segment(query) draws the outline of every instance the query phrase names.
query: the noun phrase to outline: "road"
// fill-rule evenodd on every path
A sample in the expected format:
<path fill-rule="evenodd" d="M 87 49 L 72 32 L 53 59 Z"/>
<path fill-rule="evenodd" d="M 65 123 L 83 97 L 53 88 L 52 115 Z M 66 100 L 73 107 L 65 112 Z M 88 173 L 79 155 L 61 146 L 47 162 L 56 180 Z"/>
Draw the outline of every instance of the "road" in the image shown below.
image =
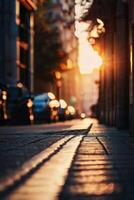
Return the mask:
<path fill-rule="evenodd" d="M 130 136 L 127 130 L 118 130 L 113 127 L 108 127 L 98 123 L 97 120 L 86 119 L 84 120 L 76 120 L 63 123 L 16 127 L 0 127 L 0 199 L 3 200 L 133 200 L 134 198 L 134 146 L 134 138 Z"/>
<path fill-rule="evenodd" d="M 49 174 L 49 179 L 46 181 L 51 180 L 50 174 L 57 179 L 59 176 L 57 171 L 60 166 L 60 176 L 64 178 L 70 166 L 75 152 L 80 142 L 84 136 L 88 131 L 91 124 L 91 120 L 87 119 L 83 120 L 75 120 L 50 124 L 45 124 L 28 126 L 0 127 L 0 149 L 1 153 L 0 158 L 0 179 L 1 183 L 0 186 L 0 191 L 4 194 L 17 183 L 17 184 L 25 177 L 30 174 L 35 170 L 37 170 L 39 166 L 45 164 L 45 169 L 46 174 Z M 45 187 L 48 195 L 52 196 L 52 192 L 48 192 L 49 185 L 53 183 L 46 182 L 47 187 Z M 59 178 L 60 183 L 59 181 L 58 185 L 62 185 L 63 178 Z M 54 194 L 56 194 L 55 190 L 53 189 Z M 13 197 L 9 197 L 14 200 L 14 195 Z M 57 167 L 56 171 L 56 163 L 58 163 Z M 46 198 L 50 200 L 50 197 Z M 51 173 L 49 172 L 51 168 Z M 44 174 L 45 178 L 47 176 Z M 35 180 L 31 182 L 36 182 Z M 52 160 L 48 162 L 48 160 Z"/>

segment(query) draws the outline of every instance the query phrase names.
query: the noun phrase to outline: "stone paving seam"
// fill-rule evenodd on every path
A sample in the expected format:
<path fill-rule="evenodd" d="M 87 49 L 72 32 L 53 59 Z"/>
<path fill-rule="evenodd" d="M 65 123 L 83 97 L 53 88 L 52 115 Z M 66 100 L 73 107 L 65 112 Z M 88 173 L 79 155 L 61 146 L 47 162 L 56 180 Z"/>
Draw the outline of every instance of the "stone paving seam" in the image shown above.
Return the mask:
<path fill-rule="evenodd" d="M 105 146 L 101 141 L 99 138 L 100 137 L 96 137 L 97 140 L 100 144 L 104 150 L 107 156 L 108 154 L 109 156 L 109 154 Z"/>
<path fill-rule="evenodd" d="M 113 189 L 113 195 L 111 191 L 108 193 L 104 195 L 99 194 L 100 195 L 97 195 L 94 193 L 96 192 L 97 193 L 97 190 L 94 192 L 94 190 L 93 192 L 89 186 L 88 190 L 87 190 L 88 194 L 87 197 L 85 191 L 83 191 L 83 195 L 81 196 L 80 197 L 81 193 L 77 194 L 79 188 L 81 191 L 82 185 L 83 184 L 79 184 L 80 187 L 75 191 L 77 191 L 73 196 L 73 192 L 71 193 L 68 189 L 71 184 L 70 183 L 68 178 L 63 188 L 63 190 L 61 193 L 59 197 L 59 200 L 66 200 L 64 199 L 71 200 L 87 200 L 91 199 L 96 200 L 102 199 L 109 200 L 130 200 L 126 198 L 125 197 L 125 189 L 124 182 L 121 176 L 120 172 L 116 166 L 114 162 L 114 157 L 112 160 L 111 158 L 111 154 L 110 156 L 106 148 L 102 142 L 99 138 L 94 136 L 103 148 L 106 154 L 106 157 L 110 160 L 112 161 L 111 166 L 113 166 L 113 169 L 111 168 L 110 170 L 115 170 L 118 176 L 117 178 L 115 175 L 114 182 L 109 183 L 109 185 L 107 185 L 107 184 L 106 180 L 103 188 L 102 186 L 102 189 L 106 186 L 108 190 L 109 188 L 108 186 L 111 186 L 117 190 L 114 191 Z M 70 169 L 70 177 L 72 178 L 72 174 L 75 173 L 76 173 L 74 170 L 75 162 L 74 163 L 73 161 L 72 166 Z M 96 161 L 97 160 L 96 155 L 95 153 L 93 156 Z M 104 170 L 102 169 L 107 170 L 104 165 L 103 168 L 102 167 L 101 171 Z M 74 186 L 75 181 L 73 182 L 72 182 L 72 186 Z M 102 155 L 98 155 L 102 157 L 102 161 L 103 160 L 103 156 Z M 77 177 L 78 177 L 78 173 L 79 173 L 77 168 Z M 97 182 L 96 186 L 98 187 L 99 184 Z M 89 154 L 88 156 L 87 163 L 89 159 Z M 78 155 L 76 153 L 76 157 L 75 155 L 76 159 Z M 134 198 L 134 197 L 130 199 L 133 200 Z M 79 162 L 83 162 L 81 161 L 76 161 Z M 107 165 L 107 161 L 106 159 L 106 163 Z M 98 171 L 95 169 L 96 172 L 95 173 Z M 82 171 L 82 169 L 79 170 Z M 89 191 L 88 191 L 90 189 L 90 193 Z M 84 142 L 84 137 L 83 140 Z M 90 166 L 91 168 L 91 163 Z M 72 172 L 71 170 L 72 167 Z M 78 153 L 80 152 L 76 152 Z M 78 167 L 77 165 L 76 167 Z M 107 174 L 106 176 L 108 176 Z M 72 181 L 72 179 L 70 180 Z M 103 194 L 103 192 L 101 193 Z M 70 192 L 70 196 L 69 194 Z M 90 133 L 89 134 L 90 136 Z M 85 137 L 86 139 L 86 136 Z M 77 187 L 77 184 L 76 185 Z M 102 185 L 103 187 L 103 184 Z"/>
<path fill-rule="evenodd" d="M 13 172 L 13 174 L 4 178 L 0 179 L 0 195 L 5 193 L 6 191 L 11 189 L 12 188 L 18 183 L 20 182 L 22 178 L 23 178 L 38 168 L 38 166 L 42 164 L 43 163 L 48 160 L 54 155 L 70 140 L 75 137 L 74 133 L 79 133 L 80 130 L 81 132 L 80 134 L 84 135 L 88 134 L 88 133 L 92 126 L 92 124 L 91 124 L 86 128 L 88 129 L 74 130 L 68 132 L 70 132 L 69 136 L 66 136 L 59 141 L 50 146 L 49 147 L 38 154 L 34 156 L 28 161 L 26 161 L 23 165 Z"/>
<path fill-rule="evenodd" d="M 93 125 L 93 122 L 88 128 L 88 130 L 84 136 L 82 138 L 76 150 L 76 152 L 72 160 L 71 165 L 68 171 L 68 176 L 66 177 L 64 185 L 63 185 L 61 190 L 56 199 L 57 200 L 62 200 L 61 197 L 65 187 L 66 187 L 67 182 L 68 184 L 69 175 L 71 174 L 72 168 L 77 157 L 79 153 L 79 149 L 82 144 L 82 143 L 84 140 L 88 135 L 89 134 L 91 133 L 89 132 L 91 129 Z M 78 197 L 77 200 L 80 200 Z M 69 199 L 67 200 L 71 200 L 71 199 Z M 73 198 L 72 200 L 75 200 Z"/>

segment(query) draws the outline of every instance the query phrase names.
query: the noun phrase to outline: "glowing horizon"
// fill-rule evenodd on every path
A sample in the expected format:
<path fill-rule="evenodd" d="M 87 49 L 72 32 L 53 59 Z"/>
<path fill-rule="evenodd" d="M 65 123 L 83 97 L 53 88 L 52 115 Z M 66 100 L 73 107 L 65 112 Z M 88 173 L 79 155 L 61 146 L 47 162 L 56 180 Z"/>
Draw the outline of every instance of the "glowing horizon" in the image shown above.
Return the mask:
<path fill-rule="evenodd" d="M 90 21 L 89 23 L 84 22 L 80 22 L 76 21 L 75 25 L 76 29 L 75 34 L 78 38 L 79 42 L 79 48 L 78 63 L 80 71 L 80 73 L 85 74 L 92 73 L 93 70 L 97 68 L 97 69 L 101 66 L 103 62 L 101 57 L 98 53 L 98 52 L 94 50 L 91 44 L 89 43 L 88 38 L 88 29 L 90 25 Z"/>
<path fill-rule="evenodd" d="M 81 18 L 87 13 L 93 2 L 93 0 L 88 1 L 84 0 L 75 0 L 75 30 L 76 28 L 75 34 L 78 39 L 79 43 L 79 52 L 78 63 L 80 70 L 81 73 L 84 74 L 91 73 L 94 69 L 99 68 L 102 64 L 103 62 L 101 57 L 98 53 L 98 52 L 94 50 L 92 46 L 88 40 L 89 36 L 89 30 L 92 23 L 92 21 L 84 22 L 81 21 Z M 92 30 L 91 35 L 95 34 L 98 38 L 99 36 L 99 35 L 97 31 L 98 29 L 104 31 L 103 27 L 104 25 L 104 24 L 101 19 L 97 19 L 97 21 L 98 25 L 95 25 Z"/>
<path fill-rule="evenodd" d="M 101 66 L 103 62 L 101 57 L 99 56 L 98 52 L 94 50 L 92 46 L 91 46 L 87 40 L 83 41 L 79 40 L 79 53 L 78 62 L 81 74 L 82 72 L 82 74 L 93 73 L 91 72 L 95 69 L 101 68 L 99 67 Z"/>

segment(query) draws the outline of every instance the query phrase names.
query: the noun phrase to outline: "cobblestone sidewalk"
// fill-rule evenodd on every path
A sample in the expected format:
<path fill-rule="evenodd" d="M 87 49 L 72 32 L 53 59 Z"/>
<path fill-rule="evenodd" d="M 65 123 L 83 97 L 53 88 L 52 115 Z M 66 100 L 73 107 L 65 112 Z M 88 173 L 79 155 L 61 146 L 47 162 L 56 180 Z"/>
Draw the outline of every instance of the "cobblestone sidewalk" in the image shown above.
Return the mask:
<path fill-rule="evenodd" d="M 81 130 L 74 131 L 72 134 L 68 135 L 64 142 L 60 144 L 58 150 L 49 159 L 44 162 L 34 171 L 17 185 L 5 195 L 0 197 L 1 199 L 14 200 L 133 200 L 134 198 L 134 137 L 130 137 L 127 131 L 119 131 L 114 128 L 110 128 L 99 124 L 94 119 L 90 132 L 86 132 Z M 63 141 L 62 137 L 57 141 Z M 53 145 L 49 146 L 54 148 Z"/>
<path fill-rule="evenodd" d="M 127 131 L 119 131 L 113 128 L 109 128 L 96 123 L 94 123 L 88 135 L 84 137 L 78 149 L 73 161 L 71 168 L 70 168 L 68 177 L 62 191 L 59 196 L 59 200 L 122 200 L 134 200 L 134 138 L 129 136 Z"/>

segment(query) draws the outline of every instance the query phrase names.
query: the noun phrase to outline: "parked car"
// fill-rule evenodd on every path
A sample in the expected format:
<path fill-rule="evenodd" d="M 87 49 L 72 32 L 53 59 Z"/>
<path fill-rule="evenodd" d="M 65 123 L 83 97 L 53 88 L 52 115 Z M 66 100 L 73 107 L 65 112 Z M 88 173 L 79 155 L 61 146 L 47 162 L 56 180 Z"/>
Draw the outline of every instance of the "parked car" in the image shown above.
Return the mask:
<path fill-rule="evenodd" d="M 27 88 L 26 88 L 20 83 L 16 85 L 18 86 L 12 86 L 8 87 L 7 91 L 8 95 L 7 105 L 8 109 L 9 119 L 9 124 L 12 125 L 29 124 L 33 124 L 34 122 L 33 105 L 32 97 L 31 97 L 30 93 Z"/>
<path fill-rule="evenodd" d="M 58 121 L 58 110 L 59 104 L 54 94 L 50 92 L 46 93 L 42 93 L 34 96 L 34 102 L 33 100 L 34 106 L 34 112 L 35 118 L 35 122 L 47 122 Z"/>
<path fill-rule="evenodd" d="M 7 91 L 6 87 L 5 87 L 2 85 L 0 85 L 0 125 L 4 125 L 7 124 L 8 119 L 7 106 Z"/>

